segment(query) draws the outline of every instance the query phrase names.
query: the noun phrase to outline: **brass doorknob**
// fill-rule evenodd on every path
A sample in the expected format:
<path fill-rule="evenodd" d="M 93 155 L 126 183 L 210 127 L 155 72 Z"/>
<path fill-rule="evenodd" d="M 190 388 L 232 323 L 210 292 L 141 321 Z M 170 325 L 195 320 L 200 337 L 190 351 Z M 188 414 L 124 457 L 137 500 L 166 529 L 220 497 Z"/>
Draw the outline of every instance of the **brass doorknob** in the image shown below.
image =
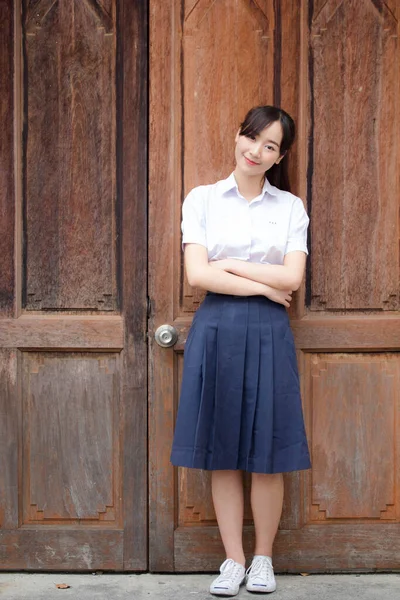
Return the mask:
<path fill-rule="evenodd" d="M 157 328 L 155 335 L 155 339 L 158 344 L 162 347 L 172 347 L 177 342 L 178 338 L 178 332 L 175 327 L 168 324 L 164 324 Z"/>

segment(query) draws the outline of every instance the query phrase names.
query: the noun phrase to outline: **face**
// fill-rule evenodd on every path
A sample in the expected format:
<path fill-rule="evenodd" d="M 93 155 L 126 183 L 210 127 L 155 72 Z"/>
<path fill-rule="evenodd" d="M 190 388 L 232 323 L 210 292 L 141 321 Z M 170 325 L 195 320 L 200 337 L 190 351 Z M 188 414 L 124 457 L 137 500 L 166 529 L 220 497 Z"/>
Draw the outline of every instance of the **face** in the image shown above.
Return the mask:
<path fill-rule="evenodd" d="M 235 151 L 236 169 L 238 169 L 247 175 L 254 175 L 261 176 L 275 164 L 277 164 L 284 158 L 280 154 L 280 146 L 282 141 L 283 133 L 281 125 L 279 121 L 275 121 L 265 128 L 254 138 L 252 138 L 237 134 L 235 139 L 236 145 Z"/>

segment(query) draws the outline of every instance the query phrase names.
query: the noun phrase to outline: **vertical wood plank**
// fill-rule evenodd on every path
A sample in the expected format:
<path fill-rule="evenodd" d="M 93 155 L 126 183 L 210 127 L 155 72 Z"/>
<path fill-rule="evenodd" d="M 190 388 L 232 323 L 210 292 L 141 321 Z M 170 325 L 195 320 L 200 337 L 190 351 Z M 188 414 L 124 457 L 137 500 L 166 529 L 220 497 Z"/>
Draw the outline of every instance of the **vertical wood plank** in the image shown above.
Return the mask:
<path fill-rule="evenodd" d="M 179 244 L 178 232 L 175 228 L 181 217 L 174 213 L 174 207 L 181 196 L 181 156 L 180 152 L 181 134 L 181 87 L 179 66 L 181 59 L 179 44 L 181 29 L 180 0 L 153 0 L 150 4 L 150 75 L 149 177 L 149 293 L 152 308 L 149 330 L 150 369 L 149 374 L 149 434 L 150 444 L 149 467 L 150 471 L 149 510 L 150 570 L 172 571 L 174 567 L 173 536 L 174 532 L 176 491 L 173 468 L 169 460 L 174 424 L 174 412 L 173 399 L 176 392 L 174 378 L 174 353 L 172 349 L 163 349 L 154 342 L 154 331 L 163 322 L 172 323 L 174 316 L 173 308 L 178 292 L 174 275 L 179 268 L 171 254 L 171 249 Z"/>
<path fill-rule="evenodd" d="M 118 129 L 117 134 L 118 156 L 117 192 L 119 199 L 118 225 L 120 240 L 120 285 L 122 292 L 121 301 L 125 324 L 125 335 L 123 357 L 124 374 L 122 383 L 124 414 L 123 490 L 125 523 L 124 536 L 124 570 L 145 570 L 147 566 L 148 521 L 147 516 L 148 491 L 147 486 L 147 251 L 147 159 L 148 97 L 147 89 L 148 73 L 148 2 L 133 2 L 125 0 L 117 3 L 120 36 L 117 52 L 117 117 Z"/>
<path fill-rule="evenodd" d="M 1 349 L 0 354 L 0 480 L 0 529 L 15 529 L 19 527 L 18 501 L 20 446 L 20 411 L 17 393 L 17 351 L 10 349 Z"/>
<path fill-rule="evenodd" d="M 7 316 L 12 315 L 15 294 L 14 289 L 14 164 L 13 135 L 14 107 L 13 93 L 14 73 L 13 58 L 14 50 L 13 46 L 14 42 L 14 0 L 0 0 L 0 91 L 0 121 L 1 125 L 0 146 L 0 254 L 1 258 L 0 279 L 0 315 Z"/>
<path fill-rule="evenodd" d="M 296 124 L 296 137 L 295 142 L 289 153 L 289 174 L 292 192 L 302 198 L 307 210 L 307 151 L 309 123 L 308 114 L 308 108 L 309 98 L 307 82 L 308 74 L 308 0 L 280 0 L 280 15 L 279 24 L 281 31 L 279 38 L 280 100 L 280 106 L 292 115 Z M 295 297 L 289 313 L 292 318 L 301 318 L 305 315 L 306 280 L 294 296 Z M 308 247 L 310 248 L 310 229 L 309 231 Z"/>

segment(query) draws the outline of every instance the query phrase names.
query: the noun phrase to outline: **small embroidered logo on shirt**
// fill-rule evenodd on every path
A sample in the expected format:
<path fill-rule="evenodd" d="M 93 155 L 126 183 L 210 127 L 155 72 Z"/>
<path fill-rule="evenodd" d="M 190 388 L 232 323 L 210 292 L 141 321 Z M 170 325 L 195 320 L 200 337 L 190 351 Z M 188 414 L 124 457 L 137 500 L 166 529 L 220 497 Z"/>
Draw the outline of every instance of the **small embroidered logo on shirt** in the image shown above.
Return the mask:
<path fill-rule="evenodd" d="M 270 224 L 276 225 L 278 223 L 274 221 L 268 221 L 269 225 Z"/>

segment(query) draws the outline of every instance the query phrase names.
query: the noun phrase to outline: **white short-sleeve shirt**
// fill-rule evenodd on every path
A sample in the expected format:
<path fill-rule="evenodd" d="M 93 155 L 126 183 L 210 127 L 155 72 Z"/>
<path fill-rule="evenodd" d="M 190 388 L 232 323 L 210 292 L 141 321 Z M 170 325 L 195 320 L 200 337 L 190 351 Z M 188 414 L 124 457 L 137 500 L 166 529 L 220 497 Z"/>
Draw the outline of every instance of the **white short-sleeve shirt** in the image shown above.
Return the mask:
<path fill-rule="evenodd" d="M 307 231 L 309 220 L 301 199 L 288 192 L 280 190 L 265 180 L 261 194 L 249 203 L 239 192 L 233 172 L 228 178 L 211 185 L 205 185 L 194 188 L 185 198 L 182 209 L 182 244 L 191 243 L 201 244 L 207 248 L 209 261 L 233 258 L 251 262 L 273 264 L 283 264 L 284 255 L 292 251 L 302 251 L 308 254 L 307 245 Z"/>

